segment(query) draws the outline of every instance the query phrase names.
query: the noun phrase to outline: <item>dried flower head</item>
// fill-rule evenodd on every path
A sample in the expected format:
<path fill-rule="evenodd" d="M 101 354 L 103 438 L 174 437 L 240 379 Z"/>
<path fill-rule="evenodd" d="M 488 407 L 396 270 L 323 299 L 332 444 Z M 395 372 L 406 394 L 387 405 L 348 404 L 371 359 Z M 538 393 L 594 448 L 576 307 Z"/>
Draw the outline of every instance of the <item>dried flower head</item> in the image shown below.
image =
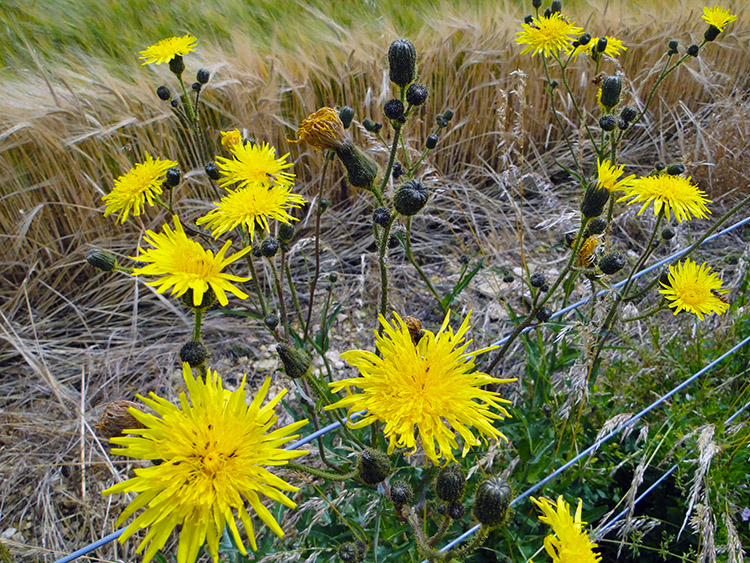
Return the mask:
<path fill-rule="evenodd" d="M 303 120 L 296 132 L 298 139 L 293 140 L 287 139 L 290 143 L 297 143 L 306 142 L 314 148 L 322 150 L 337 150 L 342 148 L 347 139 L 344 126 L 337 112 L 333 108 L 327 107 L 323 107 L 318 110 Z"/>

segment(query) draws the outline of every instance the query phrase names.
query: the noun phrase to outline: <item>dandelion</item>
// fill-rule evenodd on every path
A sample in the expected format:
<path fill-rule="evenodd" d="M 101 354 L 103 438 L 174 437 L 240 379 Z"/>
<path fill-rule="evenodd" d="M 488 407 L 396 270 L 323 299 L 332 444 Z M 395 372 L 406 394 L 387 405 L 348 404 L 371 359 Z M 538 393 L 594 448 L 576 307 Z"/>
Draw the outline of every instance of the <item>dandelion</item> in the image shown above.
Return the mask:
<path fill-rule="evenodd" d="M 159 279 L 146 284 L 157 287 L 157 292 L 162 293 L 171 287 L 173 295 L 179 297 L 189 290 L 193 291 L 194 306 L 200 305 L 204 294 L 210 287 L 215 293 L 220 304 L 225 307 L 229 302 L 225 292 L 229 292 L 241 299 L 245 299 L 249 296 L 230 282 L 244 282 L 250 279 L 222 272 L 225 267 L 251 251 L 250 246 L 226 258 L 225 255 L 231 244 L 231 240 L 226 242 L 215 256 L 211 250 L 206 250 L 198 243 L 188 238 L 177 216 L 173 216 L 175 230 L 164 224 L 163 235 L 148 230 L 144 238 L 154 248 L 145 250 L 139 248 L 141 255 L 131 258 L 148 264 L 142 267 L 134 268 L 133 275 L 161 276 Z"/>
<path fill-rule="evenodd" d="M 727 24 L 737 20 L 737 15 L 731 15 L 728 8 L 726 9 L 715 6 L 712 8 L 704 7 L 702 17 L 706 23 L 717 28 L 721 32 Z"/>
<path fill-rule="evenodd" d="M 268 187 L 264 183 L 256 182 L 238 190 L 231 191 L 217 203 L 215 208 L 195 222 L 199 225 L 206 225 L 211 231 L 215 238 L 238 226 L 243 226 L 250 234 L 252 241 L 256 227 L 269 231 L 268 219 L 273 219 L 287 224 L 298 219 L 288 214 L 287 209 L 298 208 L 306 201 L 301 195 L 291 193 L 291 187 L 283 184 L 274 184 Z"/>
<path fill-rule="evenodd" d="M 619 201 L 631 198 L 627 205 L 641 202 L 645 202 L 637 215 L 641 215 L 648 205 L 653 202 L 655 215 L 663 212 L 669 221 L 672 212 L 679 223 L 692 217 L 705 218 L 710 212 L 705 204 L 712 202 L 705 198 L 705 192 L 691 183 L 690 177 L 684 177 L 666 174 L 659 175 L 643 177 L 632 180 L 629 185 L 622 187 L 626 193 Z"/>
<path fill-rule="evenodd" d="M 536 499 L 532 497 L 532 501 L 539 507 L 543 514 L 538 517 L 540 521 L 551 526 L 553 533 L 544 538 L 544 548 L 555 563 L 566 563 L 575 561 L 577 563 L 596 563 L 601 561 L 601 556 L 592 550 L 598 546 L 589 539 L 587 531 L 582 528 L 585 523 L 581 521 L 582 503 L 580 499 L 576 510 L 575 517 L 571 517 L 569 504 L 559 495 L 556 504 L 545 498 Z"/>
<path fill-rule="evenodd" d="M 242 142 L 242 136 L 238 128 L 230 131 L 221 131 L 221 143 L 224 148 L 229 151 L 237 144 Z"/>
<path fill-rule="evenodd" d="M 124 223 L 131 213 L 135 216 L 139 216 L 143 211 L 147 202 L 149 206 L 154 206 L 154 201 L 162 192 L 162 183 L 169 168 L 177 165 L 176 161 L 156 159 L 146 153 L 146 160 L 141 163 L 136 163 L 132 169 L 115 180 L 113 190 L 101 198 L 106 204 L 104 216 L 114 213 L 118 213 L 118 219 L 120 223 Z"/>
<path fill-rule="evenodd" d="M 345 129 L 341 120 L 337 112 L 333 108 L 327 107 L 323 107 L 318 110 L 303 120 L 296 132 L 298 139 L 287 139 L 288 142 L 295 143 L 307 142 L 314 148 L 322 150 L 338 150 L 342 148 L 347 140 Z"/>
<path fill-rule="evenodd" d="M 194 50 L 197 40 L 194 36 L 187 34 L 182 37 L 172 37 L 161 40 L 157 43 L 148 47 L 139 53 L 144 61 L 142 65 L 153 63 L 158 64 L 167 63 L 178 56 L 182 56 Z"/>
<path fill-rule="evenodd" d="M 230 150 L 232 158 L 217 157 L 216 161 L 220 172 L 219 186 L 226 187 L 236 183 L 241 188 L 255 183 L 269 187 L 274 184 L 284 187 L 292 186 L 295 174 L 283 171 L 291 167 L 292 163 L 287 162 L 288 153 L 277 159 L 275 148 L 266 143 L 258 144 L 242 142 L 233 144 Z"/>
<path fill-rule="evenodd" d="M 608 159 L 597 159 L 598 184 L 601 188 L 605 188 L 611 193 L 617 191 L 624 191 L 630 184 L 631 180 L 635 178 L 635 175 L 628 176 L 618 181 L 624 172 L 624 165 L 614 167 Z"/>
<path fill-rule="evenodd" d="M 627 49 L 622 40 L 617 39 L 606 35 L 607 44 L 605 49 L 602 54 L 606 55 L 613 58 L 618 56 Z M 600 37 L 594 37 L 585 45 L 580 45 L 569 51 L 573 59 L 575 59 L 581 54 L 587 53 L 592 54 L 597 49 L 597 45 L 599 41 Z"/>
<path fill-rule="evenodd" d="M 541 52 L 546 57 L 551 56 L 557 56 L 560 51 L 567 52 L 575 37 L 582 34 L 583 30 L 567 20 L 557 11 L 548 17 L 534 17 L 531 24 L 522 24 L 523 31 L 517 33 L 516 43 L 527 46 L 521 51 L 522 54 L 532 52 L 532 57 Z"/>
<path fill-rule="evenodd" d="M 670 301 L 669 306 L 675 309 L 674 314 L 677 315 L 680 311 L 685 310 L 698 316 L 700 320 L 704 320 L 704 315 L 714 313 L 721 315 L 728 310 L 729 305 L 722 296 L 727 291 L 722 289 L 722 282 L 715 273 L 711 273 L 711 268 L 705 264 L 699 265 L 688 258 L 684 264 L 680 263 L 676 266 L 669 266 L 668 285 L 663 283 L 660 292 Z"/>
<path fill-rule="evenodd" d="M 325 409 L 348 407 L 350 413 L 364 409 L 368 411 L 359 422 L 349 423 L 352 428 L 360 428 L 377 421 L 385 423 L 384 432 L 389 441 L 388 454 L 392 453 L 396 447 L 410 449 L 413 454 L 417 447 L 415 428 L 426 456 L 437 465 L 443 457 L 446 462 L 455 461 L 453 450 L 458 448 L 455 433 L 463 438 L 463 457 L 471 447 L 481 443 L 469 427 L 474 427 L 480 435 L 496 440 L 507 439 L 492 423 L 510 415 L 500 403 L 510 403 L 496 392 L 484 389 L 485 385 L 512 382 L 517 379 L 499 379 L 475 370 L 474 357 L 495 348 L 488 347 L 466 355 L 465 351 L 471 341 L 463 343 L 469 328 L 469 314 L 455 334 L 449 326 L 449 313 L 437 334 L 425 330 L 415 345 L 410 332 L 410 324 L 394 313 L 396 320 L 392 326 L 381 315 L 379 320 L 384 329 L 383 334 L 376 334 L 377 347 L 381 356 L 365 350 L 353 350 L 343 353 L 340 357 L 359 370 L 361 376 L 330 383 L 334 393 L 347 388 L 347 396 Z M 351 386 L 362 389 L 362 393 L 351 392 Z"/>
<path fill-rule="evenodd" d="M 268 471 L 265 466 L 283 466 L 291 459 L 308 453 L 301 450 L 284 450 L 281 446 L 298 436 L 291 434 L 306 424 L 306 419 L 269 432 L 278 419 L 274 409 L 285 393 L 285 388 L 261 407 L 270 387 L 270 378 L 266 379 L 250 404 L 246 404 L 245 377 L 237 391 L 226 390 L 216 372 L 208 371 L 205 378 L 194 378 L 188 363 L 183 363 L 183 376 L 190 399 L 181 392 L 178 406 L 151 392 L 150 398 L 137 395 L 155 414 L 145 413 L 131 407 L 130 413 L 143 427 L 127 430 L 131 435 L 112 438 L 110 442 L 124 447 L 113 449 L 112 453 L 159 463 L 134 470 L 136 476 L 102 491 L 106 494 L 133 492 L 137 494 L 118 519 L 117 526 L 142 508 L 146 508 L 127 527 L 119 539 L 121 543 L 140 529 L 150 528 L 136 550 L 138 554 L 148 545 L 144 555 L 144 563 L 150 561 L 163 546 L 174 529 L 180 527 L 177 563 L 193 563 L 205 542 L 214 561 L 218 561 L 218 546 L 226 525 L 241 553 L 247 554 L 236 524 L 235 510 L 243 524 L 253 550 L 257 549 L 253 526 L 246 502 L 271 530 L 281 537 L 284 533 L 272 514 L 261 502 L 261 494 L 290 508 L 295 508 L 296 504 L 282 492 L 299 490 Z"/>

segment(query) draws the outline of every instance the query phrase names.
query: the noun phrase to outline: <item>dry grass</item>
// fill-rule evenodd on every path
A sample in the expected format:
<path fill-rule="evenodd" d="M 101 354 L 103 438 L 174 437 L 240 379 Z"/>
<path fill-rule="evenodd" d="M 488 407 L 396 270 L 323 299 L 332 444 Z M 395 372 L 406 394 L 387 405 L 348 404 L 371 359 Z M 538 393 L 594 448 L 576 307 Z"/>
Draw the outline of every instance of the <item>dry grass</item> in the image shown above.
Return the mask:
<path fill-rule="evenodd" d="M 122 258 L 133 254 L 138 234 L 165 221 L 157 212 L 117 229 L 102 214 L 101 198 L 114 179 L 146 152 L 178 160 L 188 175 L 178 194 L 178 206 L 193 215 L 213 197 L 192 147 L 176 136 L 172 113 L 152 94 L 155 86 L 169 79 L 163 69 L 140 68 L 133 62 L 134 80 L 124 80 L 93 64 L 85 69 L 50 68 L 4 84 L 4 103 L 0 111 L 0 236 L 0 360 L 6 368 L 0 382 L 4 402 L 0 416 L 1 472 L 0 532 L 12 527 L 19 531 L 4 542 L 27 560 L 50 561 L 110 531 L 117 509 L 99 494 L 106 484 L 125 475 L 125 462 L 111 462 L 90 427 L 100 404 L 146 390 L 173 397 L 177 389 L 175 352 L 190 331 L 190 319 L 178 304 L 123 276 L 98 275 L 84 261 L 90 247 L 108 248 Z M 532 267 L 559 268 L 563 255 L 550 248 L 575 223 L 576 200 L 556 174 L 555 157 L 566 162 L 558 133 L 549 129 L 550 115 L 538 60 L 520 56 L 513 39 L 521 13 L 508 2 L 498 2 L 491 14 L 440 12 L 413 41 L 419 51 L 421 76 L 430 89 L 430 98 L 413 133 L 415 150 L 432 129 L 435 114 L 450 106 L 457 115 L 431 158 L 427 178 L 436 190 L 428 213 L 414 221 L 416 251 L 428 271 L 446 291 L 457 276 L 459 255 L 485 256 L 488 267 L 459 305 L 483 312 L 474 316 L 487 341 L 502 330 L 504 314 L 498 295 L 519 295 L 521 286 L 502 283 L 502 272 L 521 267 L 520 236 Z M 215 73 L 204 98 L 211 106 L 206 118 L 212 130 L 239 127 L 285 151 L 297 122 L 321 105 L 352 105 L 361 119 L 380 118 L 382 102 L 391 95 L 383 56 L 388 45 L 399 34 L 387 24 L 377 33 L 359 34 L 330 22 L 331 39 L 264 56 L 244 47 L 241 36 L 229 47 L 202 42 L 201 63 Z M 748 192 L 750 168 L 746 157 L 750 103 L 746 95 L 750 80 L 742 70 L 750 67 L 747 27 L 739 25 L 667 81 L 646 126 L 637 132 L 622 158 L 641 172 L 656 160 L 684 160 L 712 197 Z M 372 310 L 377 294 L 376 264 L 371 252 L 370 202 L 338 179 L 332 189 L 334 206 L 324 217 L 324 270 L 342 274 L 337 298 L 348 303 L 333 337 L 346 336 L 341 348 L 369 341 L 372 327 L 359 316 Z M 630 46 L 622 68 L 638 90 L 628 87 L 629 98 L 636 104 L 654 77 L 648 70 L 660 59 L 671 37 L 686 45 L 703 33 L 698 0 L 686 0 L 668 5 L 588 2 L 575 9 L 585 27 L 622 38 Z M 204 332 L 217 361 L 253 372 L 267 355 L 268 341 L 243 318 L 208 317 Z M 394 253 L 394 309 L 408 308 L 429 320 L 435 316 L 430 298 L 414 291 L 414 273 L 399 252 Z M 300 191 L 312 198 L 322 162 L 321 155 L 291 147 Z M 301 233 L 292 250 L 297 280 L 305 279 L 303 256 L 312 256 L 311 220 L 303 215 Z M 133 560 L 134 541 L 122 547 L 99 550 L 107 560 Z M 594 91 L 586 74 L 573 86 L 578 99 L 593 100 Z M 361 144 L 379 151 L 375 140 L 359 126 L 355 135 Z M 623 217 L 620 227 L 634 245 L 639 235 Z M 732 11 L 746 22 L 750 8 L 737 2 Z"/>

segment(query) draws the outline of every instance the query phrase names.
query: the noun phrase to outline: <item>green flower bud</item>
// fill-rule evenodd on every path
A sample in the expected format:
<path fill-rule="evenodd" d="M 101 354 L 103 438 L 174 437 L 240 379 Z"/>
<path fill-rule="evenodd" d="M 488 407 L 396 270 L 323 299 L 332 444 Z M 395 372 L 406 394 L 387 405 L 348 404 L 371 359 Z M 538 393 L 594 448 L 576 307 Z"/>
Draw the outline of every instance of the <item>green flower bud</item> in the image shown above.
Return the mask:
<path fill-rule="evenodd" d="M 375 122 L 368 118 L 367 118 L 361 123 L 367 131 L 373 133 L 378 133 L 382 127 L 382 123 L 378 122 Z"/>
<path fill-rule="evenodd" d="M 673 163 L 668 165 L 666 169 L 667 174 L 672 175 L 679 175 L 685 172 L 685 166 L 680 163 Z"/>
<path fill-rule="evenodd" d="M 348 542 L 341 545 L 338 549 L 337 553 L 338 559 L 344 563 L 359 563 L 362 559 L 359 554 L 357 547 L 354 542 Z"/>
<path fill-rule="evenodd" d="M 185 66 L 181 55 L 177 55 L 169 61 L 169 67 L 172 72 L 179 77 L 185 69 Z"/>
<path fill-rule="evenodd" d="M 435 134 L 431 134 L 427 137 L 426 142 L 426 148 L 431 150 L 435 148 L 439 139 L 437 135 Z"/>
<path fill-rule="evenodd" d="M 587 233 L 586 238 L 591 235 L 601 234 L 606 230 L 607 226 L 607 221 L 601 218 L 597 218 L 589 222 L 587 226 Z"/>
<path fill-rule="evenodd" d="M 163 85 L 162 85 L 158 87 L 156 91 L 157 95 L 161 100 L 166 101 L 170 99 L 171 97 L 171 93 L 168 87 Z"/>
<path fill-rule="evenodd" d="M 617 127 L 617 122 L 615 118 L 611 114 L 606 114 L 599 119 L 599 124 L 602 130 L 609 132 L 613 131 Z"/>
<path fill-rule="evenodd" d="M 545 275 L 541 272 L 534 272 L 530 277 L 530 283 L 532 287 L 538 288 L 543 286 L 546 282 Z"/>
<path fill-rule="evenodd" d="M 86 259 L 89 264 L 103 271 L 108 272 L 113 270 L 118 265 L 115 257 L 112 253 L 102 250 L 92 249 L 87 254 Z"/>
<path fill-rule="evenodd" d="M 663 229 L 662 234 L 662 238 L 665 240 L 671 240 L 675 235 L 675 231 L 671 227 L 667 227 Z"/>
<path fill-rule="evenodd" d="M 260 249 L 261 254 L 263 257 L 270 258 L 274 257 L 277 253 L 279 248 L 279 242 L 275 238 L 269 237 L 264 240 L 261 244 Z"/>
<path fill-rule="evenodd" d="M 699 47 L 697 44 L 693 44 L 689 46 L 687 50 L 687 54 L 693 57 L 697 57 L 699 53 Z"/>
<path fill-rule="evenodd" d="M 312 371 L 312 358 L 304 351 L 290 346 L 284 343 L 279 343 L 276 348 L 282 362 L 286 374 L 293 379 L 301 378 L 307 376 Z"/>
<path fill-rule="evenodd" d="M 180 350 L 179 355 L 182 362 L 187 362 L 192 367 L 197 367 L 203 364 L 207 359 L 209 355 L 208 350 L 205 345 L 198 341 L 190 341 L 185 343 Z"/>
<path fill-rule="evenodd" d="M 219 302 L 213 289 L 210 286 L 203 294 L 201 302 L 198 306 L 194 306 L 194 294 L 193 289 L 190 289 L 185 293 L 181 297 L 182 304 L 188 308 L 206 310 L 214 306 Z"/>
<path fill-rule="evenodd" d="M 411 486 L 404 481 L 396 481 L 391 484 L 390 491 L 390 496 L 392 501 L 397 508 L 407 504 L 411 502 L 413 498 L 413 491 Z"/>
<path fill-rule="evenodd" d="M 279 323 L 279 317 L 274 313 L 270 313 L 264 317 L 264 325 L 271 330 L 275 330 Z"/>
<path fill-rule="evenodd" d="M 622 110 L 620 116 L 622 119 L 629 123 L 633 121 L 637 117 L 638 113 L 636 109 L 630 106 L 625 106 Z"/>
<path fill-rule="evenodd" d="M 405 109 L 404 105 L 399 99 L 393 98 L 386 101 L 383 108 L 384 114 L 388 119 L 400 121 L 404 119 Z"/>
<path fill-rule="evenodd" d="M 586 218 L 592 218 L 600 216 L 602 214 L 605 205 L 609 199 L 610 195 L 609 191 L 605 188 L 599 188 L 596 183 L 591 183 L 587 188 L 580 206 L 581 211 Z"/>
<path fill-rule="evenodd" d="M 408 40 L 404 39 L 398 39 L 391 44 L 388 51 L 389 70 L 390 80 L 395 84 L 401 87 L 404 87 L 413 82 L 416 76 L 416 53 L 414 45 Z"/>
<path fill-rule="evenodd" d="M 438 473 L 435 484 L 435 491 L 438 498 L 446 503 L 450 503 L 458 501 L 462 498 L 465 490 L 466 480 L 465 475 L 461 467 L 458 463 L 451 463 L 440 469 Z"/>
<path fill-rule="evenodd" d="M 208 177 L 213 180 L 218 180 L 220 177 L 220 173 L 218 167 L 215 162 L 211 161 L 205 165 L 205 171 Z"/>
<path fill-rule="evenodd" d="M 166 172 L 165 181 L 168 187 L 175 187 L 179 184 L 181 177 L 181 173 L 179 167 L 170 167 Z"/>
<path fill-rule="evenodd" d="M 622 87 L 622 81 L 620 77 L 616 76 L 608 76 L 603 82 L 601 88 L 601 96 L 600 100 L 602 105 L 606 108 L 611 109 L 619 104 Z"/>
<path fill-rule="evenodd" d="M 492 477 L 480 483 L 477 489 L 474 507 L 474 514 L 478 521 L 484 526 L 495 528 L 503 525 L 506 521 L 508 517 L 510 509 L 510 504 L 513 498 L 513 492 L 511 487 L 506 481 L 499 477 Z"/>
<path fill-rule="evenodd" d="M 392 470 L 390 459 L 384 452 L 368 447 L 359 454 L 357 462 L 357 470 L 359 478 L 365 483 L 371 485 L 375 485 L 385 480 L 390 474 Z"/>
<path fill-rule="evenodd" d="M 550 6 L 550 12 L 553 13 L 557 13 L 561 12 L 562 7 L 562 3 L 561 0 L 553 0 Z"/>
<path fill-rule="evenodd" d="M 201 84 L 205 84 L 209 81 L 210 77 L 210 74 L 208 70 L 204 69 L 200 69 L 197 71 L 196 78 L 197 82 Z"/>
<path fill-rule="evenodd" d="M 340 148 L 336 149 L 336 153 L 339 158 L 347 170 L 349 183 L 354 187 L 365 188 L 371 187 L 377 176 L 378 170 L 377 164 L 371 159 L 365 155 L 354 145 L 347 139 Z"/>
<path fill-rule="evenodd" d="M 410 105 L 415 106 L 420 106 L 424 104 L 428 97 L 428 92 L 427 88 L 424 84 L 418 83 L 412 83 L 408 88 L 406 94 L 406 100 Z"/>
<path fill-rule="evenodd" d="M 393 200 L 393 204 L 396 211 L 402 215 L 407 216 L 412 216 L 419 212 L 426 204 L 429 197 L 429 191 L 423 183 L 416 180 L 410 180 L 400 186 L 394 195 Z"/>
<path fill-rule="evenodd" d="M 604 274 L 611 275 L 621 270 L 627 262 L 620 252 L 613 252 L 602 257 L 599 262 L 599 267 Z"/>
<path fill-rule="evenodd" d="M 465 506 L 461 501 L 450 503 L 447 509 L 447 514 L 451 519 L 455 520 L 459 520 L 464 517 L 465 511 Z"/>
<path fill-rule="evenodd" d="M 290 243 L 294 236 L 295 229 L 293 225 L 288 223 L 279 223 L 277 233 L 278 238 L 281 242 L 286 243 Z"/>
<path fill-rule="evenodd" d="M 373 215 L 373 221 L 374 223 L 383 227 L 387 226 L 390 219 L 390 212 L 386 207 L 381 207 L 374 210 Z"/>
<path fill-rule="evenodd" d="M 354 116 L 354 109 L 348 106 L 343 106 L 339 111 L 339 117 L 345 129 L 349 128 Z"/>
<path fill-rule="evenodd" d="M 541 322 L 547 322 L 551 318 L 552 314 L 552 310 L 548 307 L 545 306 L 540 308 L 536 315 L 537 320 Z"/>

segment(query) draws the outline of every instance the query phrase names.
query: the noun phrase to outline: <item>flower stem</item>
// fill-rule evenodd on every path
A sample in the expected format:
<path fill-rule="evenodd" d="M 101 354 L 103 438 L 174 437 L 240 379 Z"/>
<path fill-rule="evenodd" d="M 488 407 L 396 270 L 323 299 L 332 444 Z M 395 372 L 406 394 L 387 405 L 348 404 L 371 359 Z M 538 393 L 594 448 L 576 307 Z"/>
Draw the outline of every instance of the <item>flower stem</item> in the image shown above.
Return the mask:
<path fill-rule="evenodd" d="M 330 481 L 347 481 L 356 478 L 358 473 L 357 470 L 343 474 L 329 472 L 289 461 L 286 465 L 287 468 L 305 473 Z"/>

